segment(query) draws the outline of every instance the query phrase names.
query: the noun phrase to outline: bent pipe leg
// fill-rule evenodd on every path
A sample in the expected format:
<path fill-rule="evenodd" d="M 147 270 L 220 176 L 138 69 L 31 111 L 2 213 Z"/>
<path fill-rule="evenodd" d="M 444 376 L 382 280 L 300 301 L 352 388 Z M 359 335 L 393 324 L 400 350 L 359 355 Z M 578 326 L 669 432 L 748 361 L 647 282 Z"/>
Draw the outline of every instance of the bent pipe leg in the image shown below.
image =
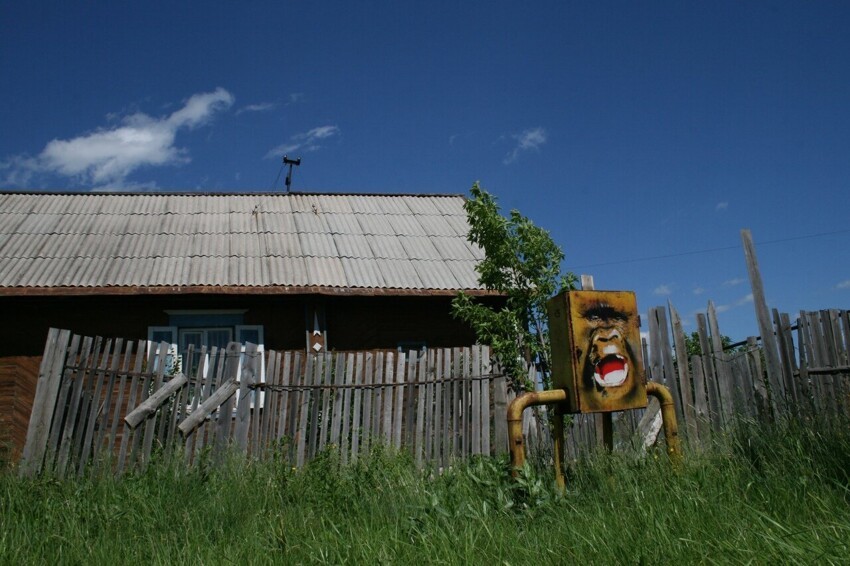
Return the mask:
<path fill-rule="evenodd" d="M 511 473 L 513 477 L 517 477 L 519 469 L 523 467 L 525 462 L 525 449 L 522 431 L 522 414 L 525 409 L 531 406 L 561 403 L 567 401 L 567 392 L 563 389 L 550 390 L 534 392 L 528 392 L 515 398 L 510 404 L 507 411 L 507 420 L 511 459 Z M 563 478 L 560 472 L 560 464 L 556 462 L 556 469 L 561 477 L 555 478 L 559 485 L 563 483 Z"/>
<path fill-rule="evenodd" d="M 668 456 L 675 465 L 681 463 L 682 457 L 681 447 L 678 436 L 678 429 L 674 406 L 674 401 L 672 395 L 667 387 L 661 384 L 654 382 L 647 382 L 646 387 L 647 394 L 657 398 L 661 407 L 663 428 L 667 445 Z"/>

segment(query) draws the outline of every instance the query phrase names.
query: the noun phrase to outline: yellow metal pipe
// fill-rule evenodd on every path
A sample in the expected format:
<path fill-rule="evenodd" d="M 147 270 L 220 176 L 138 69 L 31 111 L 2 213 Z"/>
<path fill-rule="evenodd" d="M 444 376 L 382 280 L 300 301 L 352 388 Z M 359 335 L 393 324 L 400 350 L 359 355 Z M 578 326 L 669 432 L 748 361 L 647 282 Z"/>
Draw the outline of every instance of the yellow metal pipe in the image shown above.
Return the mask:
<path fill-rule="evenodd" d="M 527 407 L 532 406 L 566 402 L 568 393 L 563 388 L 536 392 L 528 392 L 517 397 L 510 404 L 507 411 L 507 421 L 510 446 L 512 470 L 512 476 L 516 477 L 519 469 L 523 467 L 525 462 L 525 450 L 522 429 L 522 414 Z M 560 469 L 560 454 L 556 454 L 556 469 Z M 555 478 L 559 485 L 563 484 L 563 474 L 559 473 L 560 478 Z"/>
<path fill-rule="evenodd" d="M 668 388 L 661 384 L 654 382 L 647 382 L 646 387 L 647 394 L 655 397 L 659 401 L 661 408 L 663 428 L 667 445 L 667 449 L 668 455 L 673 462 L 678 465 L 682 459 L 682 454 L 678 434 L 678 429 L 674 406 L 674 400 Z"/>

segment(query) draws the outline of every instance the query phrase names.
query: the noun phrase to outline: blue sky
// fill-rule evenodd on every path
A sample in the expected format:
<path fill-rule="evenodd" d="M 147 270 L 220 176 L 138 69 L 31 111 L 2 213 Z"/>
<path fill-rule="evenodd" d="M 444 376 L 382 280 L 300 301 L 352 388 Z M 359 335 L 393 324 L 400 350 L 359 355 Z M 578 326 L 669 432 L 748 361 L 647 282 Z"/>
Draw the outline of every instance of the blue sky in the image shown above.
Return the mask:
<path fill-rule="evenodd" d="M 711 299 L 719 306 L 721 329 L 735 340 L 757 333 L 739 233 L 742 227 L 753 231 L 770 306 L 786 312 L 850 306 L 850 195 L 850 5 L 845 2 L 445 2 L 256 2 L 246 3 L 0 2 L 0 187 L 4 189 L 262 191 L 283 188 L 280 154 L 303 157 L 293 188 L 308 191 L 464 193 L 477 179 L 508 208 L 516 208 L 549 231 L 566 253 L 564 268 L 594 275 L 598 289 L 635 289 L 641 310 L 672 301 L 693 331 L 695 314 Z"/>

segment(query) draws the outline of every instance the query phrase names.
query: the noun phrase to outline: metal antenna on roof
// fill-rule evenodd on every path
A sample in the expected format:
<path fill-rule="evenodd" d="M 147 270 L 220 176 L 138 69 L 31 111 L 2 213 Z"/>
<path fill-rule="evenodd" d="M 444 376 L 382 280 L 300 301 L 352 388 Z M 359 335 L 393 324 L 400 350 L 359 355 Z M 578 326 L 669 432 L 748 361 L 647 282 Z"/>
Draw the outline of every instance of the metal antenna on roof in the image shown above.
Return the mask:
<path fill-rule="evenodd" d="M 292 170 L 293 166 L 300 166 L 301 161 L 300 157 L 296 159 L 289 159 L 287 155 L 283 155 L 283 164 L 289 166 L 288 173 L 285 182 L 287 195 L 290 192 L 292 180 Z"/>

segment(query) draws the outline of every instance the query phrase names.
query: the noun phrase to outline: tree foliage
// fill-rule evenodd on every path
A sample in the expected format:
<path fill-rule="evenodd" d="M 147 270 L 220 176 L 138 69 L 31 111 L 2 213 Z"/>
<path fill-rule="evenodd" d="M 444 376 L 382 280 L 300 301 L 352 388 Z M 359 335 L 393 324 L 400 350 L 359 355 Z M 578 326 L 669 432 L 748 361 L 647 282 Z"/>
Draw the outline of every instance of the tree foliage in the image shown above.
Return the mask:
<path fill-rule="evenodd" d="M 699 334 L 697 331 L 693 331 L 690 335 L 685 335 L 685 342 L 688 358 L 693 355 L 702 355 Z M 743 351 L 744 347 L 739 346 L 732 348 L 732 339 L 726 335 L 721 335 L 721 342 L 724 351 L 732 353 L 736 352 Z"/>
<path fill-rule="evenodd" d="M 545 387 L 549 387 L 549 345 L 545 302 L 556 293 L 574 287 L 575 275 L 561 273 L 561 264 L 564 254 L 548 233 L 515 210 L 511 210 L 508 217 L 503 216 L 495 198 L 475 183 L 464 206 L 470 227 L 468 240 L 484 249 L 485 257 L 478 265 L 479 283 L 489 290 L 497 292 L 505 297 L 504 303 L 497 307 L 487 305 L 462 292 L 455 297 L 452 304 L 454 316 L 470 324 L 481 342 L 490 345 L 498 362 L 516 391 L 531 389 L 533 384 L 527 382 L 526 361 L 537 362 L 542 372 Z"/>

